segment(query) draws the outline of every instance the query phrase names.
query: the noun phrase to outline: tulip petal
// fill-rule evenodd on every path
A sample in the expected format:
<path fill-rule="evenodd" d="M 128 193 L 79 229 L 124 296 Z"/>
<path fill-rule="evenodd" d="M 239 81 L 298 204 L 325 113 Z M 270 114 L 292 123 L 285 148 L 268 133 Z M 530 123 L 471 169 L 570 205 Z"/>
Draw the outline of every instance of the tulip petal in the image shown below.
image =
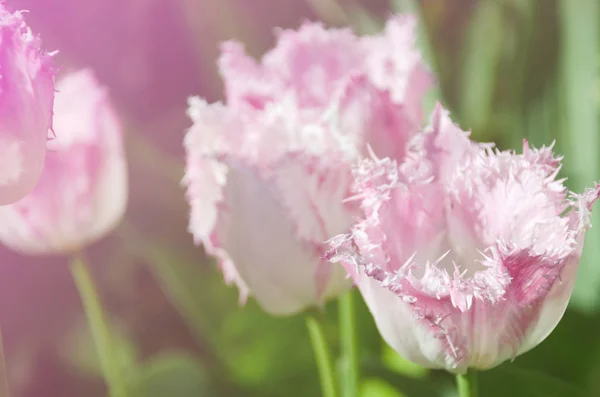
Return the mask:
<path fill-rule="evenodd" d="M 40 177 L 44 165 L 47 137 L 52 124 L 52 111 L 54 95 L 54 72 L 51 66 L 50 56 L 39 50 L 39 40 L 34 36 L 26 25 L 20 13 L 11 14 L 0 3 L 0 148 L 2 152 L 0 179 L 0 205 L 10 204 L 22 198 L 34 188 Z"/>

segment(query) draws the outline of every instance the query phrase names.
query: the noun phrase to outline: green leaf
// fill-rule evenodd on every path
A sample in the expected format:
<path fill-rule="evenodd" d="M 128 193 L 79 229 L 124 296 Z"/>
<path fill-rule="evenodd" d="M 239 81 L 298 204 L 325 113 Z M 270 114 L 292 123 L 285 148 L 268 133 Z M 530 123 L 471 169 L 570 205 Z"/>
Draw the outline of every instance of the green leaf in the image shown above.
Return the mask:
<path fill-rule="evenodd" d="M 442 371 L 429 371 L 427 376 L 416 380 L 413 376 L 407 376 L 394 370 L 390 370 L 387 365 L 383 365 L 379 357 L 367 356 L 363 359 L 362 372 L 365 378 L 376 378 L 386 382 L 402 395 L 413 396 L 441 397 L 446 386 L 451 377 Z"/>
<path fill-rule="evenodd" d="M 492 108 L 497 71 L 500 61 L 504 34 L 505 35 L 501 9 L 502 4 L 495 1 L 486 0 L 479 3 L 469 28 L 465 45 L 466 51 L 464 65 L 461 78 L 460 119 L 465 123 L 462 127 L 478 131 L 484 128 L 489 119 Z"/>
<path fill-rule="evenodd" d="M 584 385 L 588 380 L 589 370 L 600 357 L 600 340 L 597 336 L 600 325 L 600 318 L 588 316 L 576 310 L 568 309 L 563 318 L 547 339 L 530 351 L 518 357 L 514 365 L 525 368 L 534 368 L 553 377 L 558 377 L 568 383 L 580 385 Z"/>
<path fill-rule="evenodd" d="M 598 108 L 595 100 L 597 75 L 597 51 L 600 46 L 600 29 L 598 19 L 600 5 L 597 0 L 563 0 L 559 2 L 558 13 L 561 18 L 561 84 L 564 113 L 562 122 L 565 171 L 569 177 L 569 187 L 577 192 L 600 178 L 600 157 L 598 153 L 600 142 L 598 119 Z M 596 262 L 600 255 L 600 227 L 594 227 L 587 232 L 585 248 L 580 266 L 578 279 L 573 295 L 572 304 L 582 310 L 593 312 L 600 302 L 600 268 Z M 597 207 L 592 216 L 592 224 L 600 225 L 600 212 Z"/>
<path fill-rule="evenodd" d="M 210 396 L 209 382 L 204 368 L 192 357 L 182 354 L 165 354 L 165 355 L 154 358 L 139 368 L 133 389 L 133 397 L 163 397 L 167 396 L 188 397 L 195 397 Z"/>
<path fill-rule="evenodd" d="M 364 380 L 361 386 L 360 393 L 360 397 L 408 397 L 399 391 L 393 386 L 389 383 L 384 380 L 377 378 L 373 378 Z"/>

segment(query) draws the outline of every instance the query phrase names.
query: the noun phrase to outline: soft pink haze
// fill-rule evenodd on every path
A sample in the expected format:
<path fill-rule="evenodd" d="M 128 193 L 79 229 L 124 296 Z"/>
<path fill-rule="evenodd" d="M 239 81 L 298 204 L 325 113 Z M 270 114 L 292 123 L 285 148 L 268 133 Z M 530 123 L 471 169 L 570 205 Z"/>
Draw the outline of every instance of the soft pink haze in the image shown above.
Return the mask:
<path fill-rule="evenodd" d="M 327 259 L 343 262 L 352 273 L 384 339 L 401 355 L 425 367 L 442 368 L 461 374 L 468 368 L 488 369 L 529 350 L 545 339 L 561 319 L 570 297 L 582 252 L 585 232 L 589 225 L 590 211 L 600 192 L 598 185 L 580 195 L 568 192 L 558 177 L 562 159 L 554 157 L 551 146 L 533 150 L 525 141 L 522 154 L 494 149 L 491 145 L 473 143 L 451 120 L 447 112 L 439 105 L 433 113 L 430 126 L 411 140 L 405 162 L 374 158 L 364 160 L 354 171 L 353 199 L 359 202 L 364 216 L 352 229 L 351 233 L 337 236 L 330 240 L 331 251 L 326 254 Z"/>

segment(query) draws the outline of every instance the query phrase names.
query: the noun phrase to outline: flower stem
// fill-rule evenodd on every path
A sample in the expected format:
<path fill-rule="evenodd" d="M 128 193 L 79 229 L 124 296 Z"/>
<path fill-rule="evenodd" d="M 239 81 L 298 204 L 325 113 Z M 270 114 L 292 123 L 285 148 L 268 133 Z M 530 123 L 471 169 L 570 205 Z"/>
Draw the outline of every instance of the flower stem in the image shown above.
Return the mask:
<path fill-rule="evenodd" d="M 357 348 L 355 316 L 353 291 L 349 291 L 338 298 L 340 339 L 341 343 L 341 356 L 340 360 L 341 368 L 341 388 L 343 397 L 356 397 L 358 393 L 359 373 L 358 352 Z"/>
<path fill-rule="evenodd" d="M 126 382 L 123 376 L 121 367 L 118 359 L 113 337 L 92 279 L 87 269 L 84 257 L 80 254 L 72 256 L 71 263 L 71 272 L 81 298 L 83 306 L 95 345 L 105 379 L 109 392 L 109 397 L 127 397 L 127 391 Z"/>
<path fill-rule="evenodd" d="M 465 374 L 456 376 L 458 392 L 459 397 L 478 397 L 478 393 L 477 374 L 475 370 L 470 370 Z"/>
<path fill-rule="evenodd" d="M 322 327 L 318 320 L 314 317 L 308 314 L 306 318 L 306 323 L 313 348 L 317 365 L 321 383 L 322 397 L 337 397 L 337 395 L 332 366 L 331 360 Z"/>

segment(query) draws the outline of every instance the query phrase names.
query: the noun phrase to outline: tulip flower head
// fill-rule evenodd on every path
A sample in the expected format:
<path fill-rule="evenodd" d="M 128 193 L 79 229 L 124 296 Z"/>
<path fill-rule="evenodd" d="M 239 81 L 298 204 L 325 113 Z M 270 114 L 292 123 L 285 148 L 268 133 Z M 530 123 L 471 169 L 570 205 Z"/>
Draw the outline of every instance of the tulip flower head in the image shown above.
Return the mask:
<path fill-rule="evenodd" d="M 10 13 L 4 7 L 3 2 L 0 3 L 0 205 L 9 204 L 20 199 L 33 189 L 40 177 L 44 164 L 48 134 L 51 128 L 54 93 L 54 72 L 51 66 L 50 56 L 40 51 L 39 42 L 26 25 L 20 13 Z"/>
<path fill-rule="evenodd" d="M 491 145 L 476 144 L 450 120 L 448 113 L 438 106 L 433 115 L 431 126 L 411 141 L 406 160 L 399 164 L 389 159 L 366 159 L 355 170 L 354 198 L 360 202 L 365 217 L 352 227 L 351 233 L 337 236 L 330 240 L 331 250 L 325 258 L 342 262 L 350 269 L 384 339 L 401 355 L 422 366 L 462 373 L 468 368 L 483 369 L 491 368 L 536 346 L 554 329 L 564 313 L 574 285 L 575 276 L 582 252 L 585 231 L 589 227 L 590 211 L 600 192 L 599 186 L 577 195 L 568 192 L 557 175 L 561 160 L 554 157 L 550 148 L 532 149 L 525 141 L 522 154 L 495 150 Z"/>
<path fill-rule="evenodd" d="M 265 311 L 278 315 L 292 314 L 336 296 L 351 285 L 343 269 L 322 261 L 322 240 L 348 230 L 357 206 L 343 203 L 351 184 L 351 164 L 363 156 L 368 142 L 380 154 L 403 157 L 402 149 L 391 153 L 390 148 L 403 148 L 408 138 L 418 131 L 421 116 L 420 101 L 432 81 L 414 47 L 414 18 L 400 17 L 391 20 L 384 34 L 361 39 L 346 29 L 326 29 L 319 24 L 305 24 L 297 31 L 280 31 L 277 46 L 265 55 L 260 64 L 244 54 L 242 47 L 234 43 L 225 43 L 219 65 L 225 81 L 227 104 L 209 104 L 198 98 L 191 99 L 189 112 L 194 124 L 186 136 L 187 163 L 185 181 L 191 210 L 190 229 L 198 243 L 218 259 L 227 281 L 234 281 L 240 288 L 242 300 L 251 292 Z"/>
<path fill-rule="evenodd" d="M 48 143 L 49 149 L 44 170 L 39 182 L 32 192 L 20 201 L 0 208 L 0 242 L 13 249 L 29 254 L 67 253 L 78 249 L 100 238 L 115 226 L 124 213 L 127 199 L 127 177 L 122 138 L 122 128 L 104 88 L 100 86 L 90 70 L 82 70 L 66 76 L 58 82 L 54 111 L 54 124 L 57 137 Z"/>

